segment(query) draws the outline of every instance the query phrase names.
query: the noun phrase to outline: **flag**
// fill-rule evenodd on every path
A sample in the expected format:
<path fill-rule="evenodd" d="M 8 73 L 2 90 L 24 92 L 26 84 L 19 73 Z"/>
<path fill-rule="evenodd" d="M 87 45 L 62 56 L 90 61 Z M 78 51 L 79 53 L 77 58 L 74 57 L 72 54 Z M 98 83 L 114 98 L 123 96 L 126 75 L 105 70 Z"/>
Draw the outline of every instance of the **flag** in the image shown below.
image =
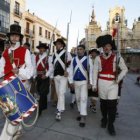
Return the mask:
<path fill-rule="evenodd" d="M 113 28 L 112 37 L 114 38 L 115 37 L 117 33 L 117 29 L 115 28 Z"/>

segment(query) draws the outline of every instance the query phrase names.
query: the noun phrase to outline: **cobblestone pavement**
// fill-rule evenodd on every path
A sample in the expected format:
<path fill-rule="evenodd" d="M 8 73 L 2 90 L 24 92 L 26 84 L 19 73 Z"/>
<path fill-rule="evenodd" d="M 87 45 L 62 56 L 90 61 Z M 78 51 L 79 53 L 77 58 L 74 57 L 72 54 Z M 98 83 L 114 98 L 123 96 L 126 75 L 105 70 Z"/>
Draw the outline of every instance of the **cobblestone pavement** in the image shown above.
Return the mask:
<path fill-rule="evenodd" d="M 84 128 L 80 128 L 77 121 L 76 120 L 77 115 L 78 115 L 76 106 L 75 106 L 74 110 L 70 109 L 69 105 L 71 97 L 69 92 L 66 93 L 66 111 L 63 113 L 61 122 L 56 122 L 55 119 L 55 108 L 51 106 L 50 102 L 48 105 L 48 110 L 44 111 L 41 117 L 39 118 L 37 123 L 34 128 L 26 130 L 25 129 L 22 137 L 21 140 L 139 140 L 140 138 L 140 85 L 136 85 L 135 83 L 137 74 L 128 74 L 125 79 L 122 90 L 122 95 L 118 106 L 119 118 L 117 118 L 115 123 L 117 136 L 113 137 L 108 134 L 106 129 L 104 129 L 100 128 L 100 122 L 101 116 L 99 108 L 99 103 L 98 101 L 97 109 L 97 113 L 92 113 L 89 108 L 88 110 L 88 114 L 86 127 Z M 0 118 L 0 133 L 1 131 L 4 123 L 4 119 L 1 113 Z"/>

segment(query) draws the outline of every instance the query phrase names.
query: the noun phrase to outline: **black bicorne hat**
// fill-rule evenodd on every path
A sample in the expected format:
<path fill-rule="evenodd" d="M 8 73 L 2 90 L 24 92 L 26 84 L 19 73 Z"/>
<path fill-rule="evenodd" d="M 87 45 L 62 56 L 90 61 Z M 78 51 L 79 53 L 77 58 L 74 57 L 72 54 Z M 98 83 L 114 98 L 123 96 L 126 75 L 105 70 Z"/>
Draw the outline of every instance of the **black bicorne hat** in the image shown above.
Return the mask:
<path fill-rule="evenodd" d="M 59 38 L 57 40 L 53 42 L 55 46 L 57 42 L 61 43 L 65 48 L 66 45 L 63 39 Z"/>
<path fill-rule="evenodd" d="M 41 43 L 35 48 L 41 49 L 39 48 L 43 48 L 48 49 L 50 47 L 45 44 L 47 43 Z"/>
<path fill-rule="evenodd" d="M 21 38 L 23 38 L 23 35 L 21 33 L 21 26 L 16 24 L 12 24 L 10 27 L 10 32 L 8 33 L 7 34 L 8 37 L 10 37 L 10 35 L 15 34 L 20 35 Z"/>

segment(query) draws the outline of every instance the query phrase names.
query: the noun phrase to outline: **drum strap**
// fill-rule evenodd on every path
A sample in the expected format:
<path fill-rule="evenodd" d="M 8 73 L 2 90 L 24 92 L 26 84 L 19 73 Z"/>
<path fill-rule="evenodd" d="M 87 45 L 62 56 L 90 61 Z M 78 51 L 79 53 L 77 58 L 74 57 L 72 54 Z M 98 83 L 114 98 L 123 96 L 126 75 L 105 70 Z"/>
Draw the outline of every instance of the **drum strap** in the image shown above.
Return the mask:
<path fill-rule="evenodd" d="M 9 55 L 8 53 L 10 60 L 11 64 L 13 68 L 17 68 L 16 63 L 15 65 L 14 58 L 14 51 L 13 50 L 9 50 Z M 24 64 L 19 67 L 18 68 L 25 67 L 25 64 Z"/>

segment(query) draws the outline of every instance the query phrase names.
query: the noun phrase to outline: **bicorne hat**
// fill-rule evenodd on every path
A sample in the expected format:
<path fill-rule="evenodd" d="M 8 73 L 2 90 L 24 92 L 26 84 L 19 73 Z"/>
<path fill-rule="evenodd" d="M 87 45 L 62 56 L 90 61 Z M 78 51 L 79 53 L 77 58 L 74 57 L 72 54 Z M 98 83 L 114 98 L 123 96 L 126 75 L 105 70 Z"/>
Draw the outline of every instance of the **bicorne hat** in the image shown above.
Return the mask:
<path fill-rule="evenodd" d="M 9 36 L 13 34 L 20 35 L 21 38 L 23 38 L 23 35 L 21 33 L 21 26 L 16 24 L 12 24 L 10 27 L 10 32 L 8 33 L 7 34 L 8 37 L 11 37 Z"/>
<path fill-rule="evenodd" d="M 62 44 L 64 48 L 66 46 L 65 41 L 64 43 L 63 39 L 59 38 L 57 40 L 53 42 L 55 46 L 57 42 L 58 44 L 58 42 Z"/>
<path fill-rule="evenodd" d="M 43 48 L 47 49 L 50 48 L 45 44 L 47 43 L 41 43 L 35 48 L 41 49 L 39 48 Z"/>

